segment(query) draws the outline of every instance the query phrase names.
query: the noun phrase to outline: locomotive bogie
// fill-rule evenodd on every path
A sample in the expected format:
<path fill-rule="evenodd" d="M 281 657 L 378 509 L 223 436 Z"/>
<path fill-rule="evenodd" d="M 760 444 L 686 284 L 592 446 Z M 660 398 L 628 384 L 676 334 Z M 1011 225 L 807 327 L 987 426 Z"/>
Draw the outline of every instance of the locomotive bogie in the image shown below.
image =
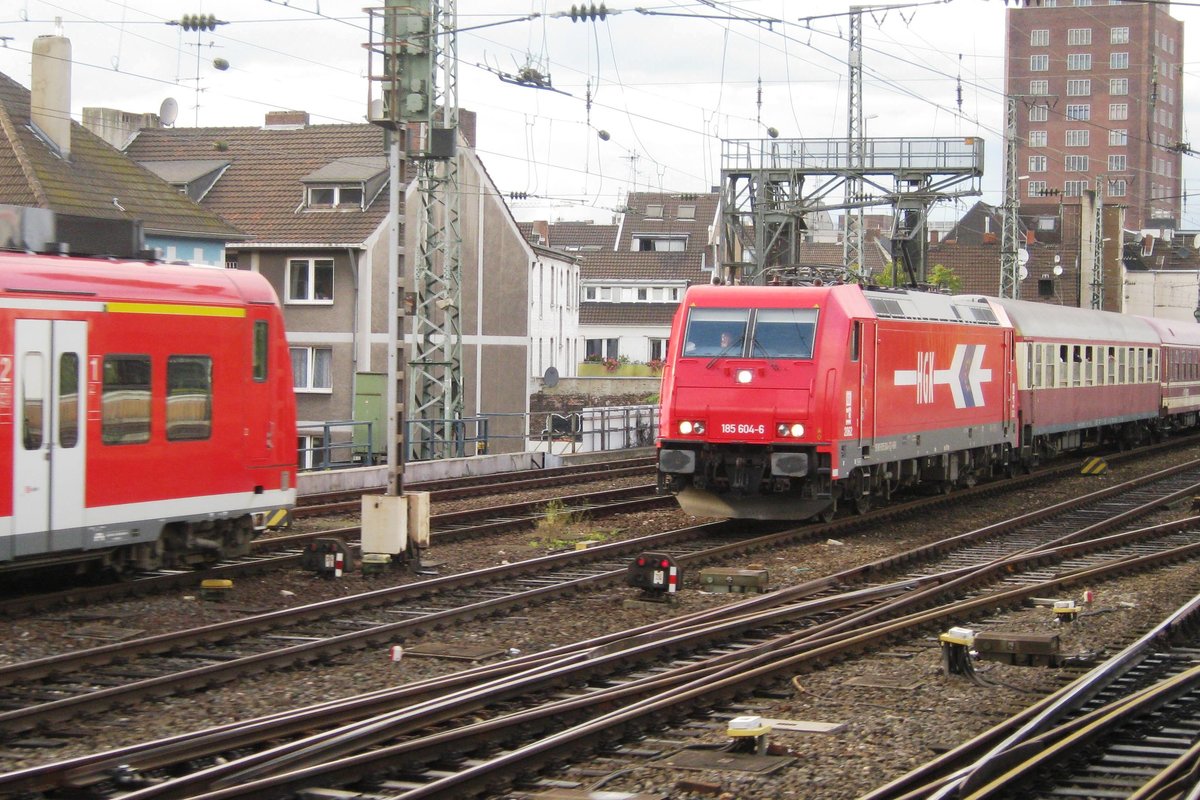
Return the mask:
<path fill-rule="evenodd" d="M 0 464 L 0 562 L 41 563 L 53 558 L 79 566 L 90 555 L 90 564 L 114 571 L 200 565 L 247 552 L 254 533 L 253 516 L 295 503 L 295 408 L 288 349 L 278 304 L 271 286 L 258 274 L 218 268 L 0 253 L 5 290 L 0 291 L 0 447 L 7 455 Z"/>

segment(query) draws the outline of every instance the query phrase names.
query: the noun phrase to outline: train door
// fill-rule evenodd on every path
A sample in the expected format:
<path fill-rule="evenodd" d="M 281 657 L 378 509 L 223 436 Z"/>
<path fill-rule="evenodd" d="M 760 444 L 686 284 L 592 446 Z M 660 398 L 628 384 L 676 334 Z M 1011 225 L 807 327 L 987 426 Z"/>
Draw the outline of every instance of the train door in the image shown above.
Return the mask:
<path fill-rule="evenodd" d="M 14 438 L 13 534 L 11 556 L 16 557 L 81 546 L 84 517 L 85 462 L 85 399 L 80 393 L 86 356 L 87 322 L 77 321 L 17 319 L 16 323 L 12 367 Z"/>
<path fill-rule="evenodd" d="M 876 325 L 874 320 L 861 320 L 853 323 L 861 329 L 856 333 L 859 340 L 857 372 L 855 380 L 859 388 L 859 406 L 858 410 L 859 426 L 860 452 L 864 455 L 874 455 L 874 442 L 876 431 L 876 407 L 875 382 L 877 347 Z"/>
<path fill-rule="evenodd" d="M 272 335 L 270 329 L 271 323 L 264 310 L 251 306 L 251 338 L 248 343 L 248 354 L 250 358 L 250 369 L 246 379 L 246 387 L 244 424 L 247 436 L 247 458 L 250 465 L 259 466 L 279 463 L 280 432 L 275 429 L 278 416 L 276 412 L 277 399 L 274 395 L 277 381 L 272 374 L 283 366 L 277 362 L 277 354 L 271 352 Z M 287 442 L 286 447 L 295 447 L 295 442 Z"/>

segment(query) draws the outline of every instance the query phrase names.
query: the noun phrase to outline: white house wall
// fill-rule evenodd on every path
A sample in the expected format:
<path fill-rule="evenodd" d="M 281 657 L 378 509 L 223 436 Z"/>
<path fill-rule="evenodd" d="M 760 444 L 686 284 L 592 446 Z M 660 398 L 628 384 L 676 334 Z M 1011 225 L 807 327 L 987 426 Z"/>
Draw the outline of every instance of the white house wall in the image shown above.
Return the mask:
<path fill-rule="evenodd" d="M 1133 314 L 1192 322 L 1196 320 L 1195 313 L 1200 303 L 1200 273 L 1189 271 L 1125 271 L 1123 290 L 1123 313 Z"/>

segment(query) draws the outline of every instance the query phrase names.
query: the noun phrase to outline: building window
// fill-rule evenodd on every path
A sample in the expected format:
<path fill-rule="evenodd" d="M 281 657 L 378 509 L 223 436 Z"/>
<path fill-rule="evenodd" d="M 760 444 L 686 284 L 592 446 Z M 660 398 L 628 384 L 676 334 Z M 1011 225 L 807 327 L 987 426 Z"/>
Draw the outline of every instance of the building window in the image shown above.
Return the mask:
<path fill-rule="evenodd" d="M 1068 171 L 1087 172 L 1089 167 L 1089 157 L 1085 155 L 1068 155 L 1064 157 L 1064 170 Z"/>
<path fill-rule="evenodd" d="M 677 211 L 677 218 L 680 220 L 695 220 L 696 205 L 679 205 Z"/>
<path fill-rule="evenodd" d="M 1110 55 L 1110 69 L 1128 69 L 1129 65 L 1129 56 L 1128 52 L 1115 52 Z"/>
<path fill-rule="evenodd" d="M 1029 147 L 1046 147 L 1048 143 L 1047 131 L 1043 130 L 1037 130 L 1029 132 Z"/>
<path fill-rule="evenodd" d="M 1129 42 L 1130 30 L 1128 27 L 1115 27 L 1110 30 L 1110 44 L 1124 44 Z"/>
<path fill-rule="evenodd" d="M 1092 30 L 1089 28 L 1072 28 L 1068 30 L 1067 45 L 1090 45 L 1092 42 Z"/>
<path fill-rule="evenodd" d="M 1030 46 L 1038 47 L 1039 46 L 1049 46 L 1049 29 L 1036 29 L 1030 31 Z"/>
<path fill-rule="evenodd" d="M 1123 120 L 1128 119 L 1128 104 L 1121 103 L 1123 104 L 1110 104 L 1109 109 L 1109 120 Z"/>
<path fill-rule="evenodd" d="M 1080 130 L 1066 130 L 1065 143 L 1067 147 L 1086 147 L 1090 145 L 1090 131 L 1086 129 Z"/>
<path fill-rule="evenodd" d="M 1028 197 L 1042 197 L 1046 195 L 1047 187 L 1047 181 L 1029 181 L 1027 187 Z"/>
<path fill-rule="evenodd" d="M 1090 104 L 1068 104 L 1066 107 L 1066 113 L 1065 115 L 1067 120 L 1090 120 Z"/>
<path fill-rule="evenodd" d="M 597 298 L 597 288 L 593 286 L 589 286 L 584 288 L 584 301 L 595 301 Z"/>
<path fill-rule="evenodd" d="M 1049 82 L 1046 80 L 1031 80 L 1029 84 L 1029 94 L 1034 95 L 1047 95 L 1049 92 Z"/>
<path fill-rule="evenodd" d="M 1118 172 L 1125 171 L 1127 168 L 1127 156 L 1123 154 L 1117 155 L 1108 155 L 1108 170 Z"/>
<path fill-rule="evenodd" d="M 293 347 L 289 348 L 292 362 L 294 390 L 300 392 L 332 393 L 332 348 L 324 347 Z"/>
<path fill-rule="evenodd" d="M 308 188 L 308 207 L 313 208 L 351 208 L 361 210 L 363 199 L 363 191 L 361 186 L 314 186 Z"/>
<path fill-rule="evenodd" d="M 1127 181 L 1123 179 L 1109 181 L 1108 195 L 1116 197 L 1122 197 L 1126 195 L 1127 191 Z"/>
<path fill-rule="evenodd" d="M 1042 105 L 1034 105 L 1029 108 L 1029 122 L 1048 122 L 1049 111 L 1048 106 Z"/>
<path fill-rule="evenodd" d="M 287 268 L 287 302 L 295 304 L 332 304 L 334 299 L 334 263 L 332 259 L 290 259 Z"/>
<path fill-rule="evenodd" d="M 674 236 L 640 235 L 635 234 L 632 238 L 631 250 L 637 252 L 682 252 L 686 250 L 687 236 Z"/>
<path fill-rule="evenodd" d="M 661 204 L 647 204 L 646 209 L 646 219 L 663 219 L 664 206 Z"/>
<path fill-rule="evenodd" d="M 1089 71 L 1092 67 L 1092 58 L 1090 53 L 1075 53 L 1067 55 L 1067 70 L 1072 71 Z"/>
<path fill-rule="evenodd" d="M 649 350 L 649 360 L 654 361 L 664 361 L 666 357 L 668 342 L 669 340 L 665 338 L 652 338 L 648 338 Z"/>
<path fill-rule="evenodd" d="M 1083 191 L 1088 189 L 1088 180 L 1069 180 L 1064 182 L 1063 195 L 1067 197 L 1077 197 L 1082 196 Z"/>
<path fill-rule="evenodd" d="M 1089 96 L 1091 93 L 1091 83 L 1090 79 L 1074 79 L 1067 82 L 1067 92 L 1068 96 Z"/>
<path fill-rule="evenodd" d="M 587 339 L 585 354 L 587 358 L 594 359 L 606 359 L 610 358 L 615 359 L 619 358 L 619 338 L 611 338 L 609 339 Z"/>
<path fill-rule="evenodd" d="M 1048 71 L 1049 67 L 1049 56 L 1046 54 L 1039 54 L 1030 56 L 1030 71 Z"/>
<path fill-rule="evenodd" d="M 1036 156 L 1030 156 L 1028 160 L 1028 168 L 1030 172 L 1045 172 L 1047 169 L 1047 157 L 1043 155 L 1038 155 Z"/>
<path fill-rule="evenodd" d="M 1109 91 L 1110 95 L 1128 95 L 1128 79 L 1123 78 L 1121 79 L 1111 79 L 1109 82 Z"/>

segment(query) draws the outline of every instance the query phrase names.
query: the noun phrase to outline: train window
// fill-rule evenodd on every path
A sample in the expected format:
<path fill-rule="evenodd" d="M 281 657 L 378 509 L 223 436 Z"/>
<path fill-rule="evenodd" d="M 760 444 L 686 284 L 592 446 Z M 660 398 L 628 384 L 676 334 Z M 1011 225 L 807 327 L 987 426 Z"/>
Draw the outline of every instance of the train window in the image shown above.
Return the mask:
<path fill-rule="evenodd" d="M 44 354 L 34 351 L 27 351 L 22 360 L 22 442 L 25 450 L 37 450 L 41 448 L 44 440 L 43 426 L 44 414 L 44 377 L 45 373 Z"/>
<path fill-rule="evenodd" d="M 109 355 L 104 357 L 102 395 L 102 441 L 106 444 L 125 444 L 147 442 L 150 437 L 150 387 L 151 365 L 149 355 Z"/>
<path fill-rule="evenodd" d="M 60 355 L 59 370 L 58 407 L 57 417 L 59 446 L 67 449 L 75 447 L 78 442 L 79 366 L 80 361 L 78 353 L 64 353 Z"/>
<path fill-rule="evenodd" d="M 742 356 L 745 347 L 749 313 L 748 309 L 692 308 L 689 313 L 685 335 L 683 357 Z"/>
<path fill-rule="evenodd" d="M 253 381 L 262 382 L 266 380 L 268 375 L 269 331 L 268 321 L 259 320 L 254 322 L 253 343 L 252 372 Z"/>
<path fill-rule="evenodd" d="M 169 356 L 167 366 L 166 423 L 167 439 L 173 441 L 207 439 L 211 436 L 212 390 L 212 361 L 209 356 Z"/>
<path fill-rule="evenodd" d="M 851 361 L 857 362 L 860 357 L 861 347 L 862 321 L 855 321 L 852 327 L 851 352 Z"/>
<path fill-rule="evenodd" d="M 761 309 L 756 312 L 753 337 L 749 355 L 769 358 L 788 358 L 811 359 L 817 316 L 817 309 Z"/>

